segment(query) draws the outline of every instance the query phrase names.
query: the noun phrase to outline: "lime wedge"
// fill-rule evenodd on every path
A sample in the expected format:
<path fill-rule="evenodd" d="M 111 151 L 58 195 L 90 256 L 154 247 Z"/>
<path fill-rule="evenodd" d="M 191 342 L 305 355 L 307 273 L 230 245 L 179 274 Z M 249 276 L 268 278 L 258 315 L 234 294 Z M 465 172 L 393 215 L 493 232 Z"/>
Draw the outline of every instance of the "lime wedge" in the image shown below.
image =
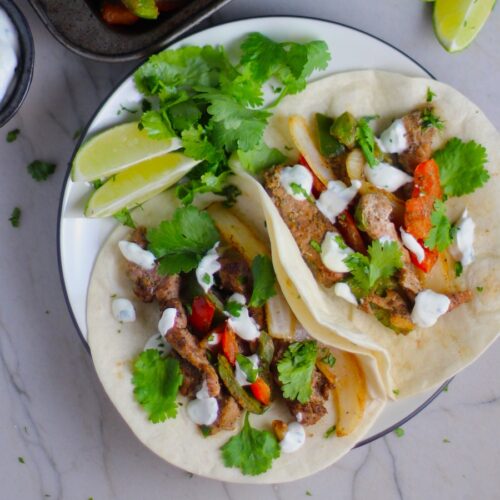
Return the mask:
<path fill-rule="evenodd" d="M 134 14 L 139 17 L 147 19 L 155 19 L 158 17 L 159 13 L 155 0 L 121 0 L 124 5 L 129 10 Z"/>
<path fill-rule="evenodd" d="M 108 217 L 125 208 L 131 208 L 148 200 L 174 184 L 193 168 L 199 162 L 182 154 L 173 152 L 141 162 L 115 175 L 92 194 L 85 209 L 85 217 Z"/>
<path fill-rule="evenodd" d="M 146 132 L 138 129 L 138 122 L 132 122 L 116 126 L 96 135 L 82 145 L 78 151 L 73 161 L 71 177 L 73 181 L 91 181 L 108 177 L 134 164 L 180 148 L 182 144 L 179 138 L 159 140 L 151 139 Z"/>
<path fill-rule="evenodd" d="M 435 33 L 439 41 L 448 52 L 456 52 L 464 49 L 472 42 L 482 28 L 491 12 L 496 0 L 436 0 L 434 7 L 433 21 Z"/>

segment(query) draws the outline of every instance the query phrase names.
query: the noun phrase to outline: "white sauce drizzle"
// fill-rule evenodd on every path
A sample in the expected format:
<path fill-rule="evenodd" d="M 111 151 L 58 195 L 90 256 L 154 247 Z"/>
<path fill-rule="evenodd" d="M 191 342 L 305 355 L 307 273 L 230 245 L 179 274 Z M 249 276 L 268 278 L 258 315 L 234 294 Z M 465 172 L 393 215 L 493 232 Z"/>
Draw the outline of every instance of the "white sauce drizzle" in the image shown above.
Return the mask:
<path fill-rule="evenodd" d="M 18 35 L 15 27 L 10 18 L 4 10 L 0 8 L 0 104 L 6 96 L 14 78 L 16 68 L 18 63 L 19 47 Z"/>
<path fill-rule="evenodd" d="M 188 403 L 187 408 L 187 412 L 190 419 L 197 425 L 210 425 L 216 421 L 218 413 L 218 403 L 216 398 L 210 396 L 206 380 L 203 380 L 202 384 L 196 394 L 196 398 Z"/>
<path fill-rule="evenodd" d="M 154 268 L 156 259 L 153 253 L 149 251 L 143 249 L 137 244 L 133 242 L 122 240 L 118 244 L 120 250 L 124 258 L 133 263 L 146 270 L 150 270 Z"/>
<path fill-rule="evenodd" d="M 407 132 L 402 119 L 396 119 L 387 129 L 382 132 L 379 140 L 377 141 L 378 145 L 382 152 L 387 153 L 403 153 L 408 147 Z"/>
<path fill-rule="evenodd" d="M 167 355 L 172 349 L 171 345 L 167 342 L 163 336 L 158 334 L 153 334 L 147 341 L 145 345 L 143 351 L 147 350 L 152 349 L 158 350 L 162 356 Z"/>
<path fill-rule="evenodd" d="M 409 182 L 412 182 L 413 178 L 401 170 L 383 162 L 381 162 L 373 167 L 366 165 L 364 171 L 366 178 L 375 186 L 388 191 L 393 192 Z"/>
<path fill-rule="evenodd" d="M 299 186 L 309 195 L 311 194 L 313 183 L 313 179 L 312 175 L 308 169 L 301 165 L 295 165 L 292 167 L 286 167 L 281 170 L 280 181 L 286 192 L 298 200 L 302 201 L 307 200 L 303 193 L 298 192 L 292 188 L 292 184 L 296 184 Z"/>
<path fill-rule="evenodd" d="M 246 306 L 245 308 L 246 300 L 242 294 L 236 293 L 229 298 L 229 301 L 233 301 L 243 305 L 243 306 L 238 317 L 233 316 L 226 311 L 225 313 L 228 318 L 228 324 L 241 339 L 248 341 L 252 341 L 256 339 L 261 335 L 257 324 L 253 318 L 249 314 L 248 308 Z"/>
<path fill-rule="evenodd" d="M 344 243 L 341 236 L 337 233 L 327 232 L 321 245 L 321 260 L 326 267 L 332 271 L 337 272 L 347 272 L 350 270 L 344 261 L 349 255 L 353 253 L 353 250 Z"/>
<path fill-rule="evenodd" d="M 280 443 L 281 451 L 284 453 L 292 453 L 296 451 L 301 448 L 304 444 L 306 439 L 305 429 L 300 423 L 296 422 L 292 422 L 288 425 L 288 429 L 283 439 Z"/>
<path fill-rule="evenodd" d="M 249 381 L 245 373 L 241 368 L 237 360 L 235 366 L 235 377 L 238 383 L 242 386 L 250 385 L 252 382 Z M 254 369 L 258 369 L 259 363 L 259 358 L 257 354 L 253 354 L 253 355 L 246 357 L 251 363 Z"/>
<path fill-rule="evenodd" d="M 113 315 L 117 321 L 124 323 L 133 322 L 136 320 L 136 314 L 135 309 L 131 301 L 127 299 L 123 298 L 117 298 L 112 301 L 112 311 Z"/>
<path fill-rule="evenodd" d="M 414 254 L 418 262 L 420 263 L 424 260 L 425 256 L 425 251 L 418 241 L 414 236 L 407 232 L 400 226 L 401 239 L 403 244 L 408 250 Z"/>
<path fill-rule="evenodd" d="M 450 299 L 445 295 L 437 293 L 428 289 L 417 294 L 414 307 L 411 314 L 412 321 L 419 327 L 426 328 L 433 326 L 441 316 L 447 312 L 450 304 Z"/>
<path fill-rule="evenodd" d="M 472 218 L 468 214 L 467 208 L 462 212 L 462 215 L 457 224 L 457 230 L 454 242 L 453 243 L 450 248 L 450 252 L 455 259 L 460 261 L 463 267 L 470 265 L 475 260 L 474 243 L 474 236 L 475 224 Z"/>
<path fill-rule="evenodd" d="M 177 315 L 177 310 L 174 308 L 168 308 L 163 311 L 161 318 L 158 323 L 158 328 L 159 334 L 163 336 L 174 326 Z"/>
<path fill-rule="evenodd" d="M 358 302 L 356 298 L 352 292 L 348 284 L 346 283 L 339 282 L 334 285 L 334 293 L 339 297 L 354 305 L 358 305 Z"/>
<path fill-rule="evenodd" d="M 209 250 L 206 254 L 201 260 L 196 270 L 196 277 L 199 284 L 205 292 L 206 294 L 214 284 L 214 274 L 221 269 L 221 265 L 218 261 L 219 256 L 217 252 L 217 248 L 220 242 L 216 242 L 212 249 Z"/>
<path fill-rule="evenodd" d="M 335 180 L 329 182 L 327 190 L 323 191 L 316 203 L 318 208 L 330 221 L 334 223 L 337 216 L 346 209 L 349 204 L 355 197 L 362 184 L 360 180 L 353 180 L 351 186 L 347 187 L 342 181 Z"/>

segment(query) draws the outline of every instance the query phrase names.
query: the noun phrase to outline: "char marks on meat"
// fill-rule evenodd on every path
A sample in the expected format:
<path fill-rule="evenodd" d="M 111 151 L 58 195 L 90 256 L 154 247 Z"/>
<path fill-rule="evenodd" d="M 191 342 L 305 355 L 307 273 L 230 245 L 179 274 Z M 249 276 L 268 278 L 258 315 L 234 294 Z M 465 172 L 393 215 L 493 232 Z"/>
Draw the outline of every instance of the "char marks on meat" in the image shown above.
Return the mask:
<path fill-rule="evenodd" d="M 241 417 L 241 409 L 234 398 L 230 395 L 222 393 L 218 399 L 219 410 L 217 419 L 211 427 L 211 435 L 215 434 L 221 430 L 234 430 Z"/>
<path fill-rule="evenodd" d="M 218 273 L 221 288 L 234 293 L 239 293 L 245 296 L 247 300 L 249 300 L 253 286 L 252 273 L 249 265 L 242 255 L 237 250 L 227 247 L 219 258 L 219 261 L 221 268 Z"/>
<path fill-rule="evenodd" d="M 412 174 L 418 164 L 431 158 L 432 154 L 432 143 L 436 133 L 436 129 L 432 126 L 426 128 L 422 127 L 422 114 L 424 110 L 416 110 L 406 115 L 402 118 L 406 131 L 406 136 L 408 144 L 408 148 L 398 156 L 399 162 L 408 173 Z M 432 107 L 427 107 L 426 109 L 432 109 Z"/>
<path fill-rule="evenodd" d="M 183 380 L 180 389 L 180 393 L 184 396 L 188 397 L 192 400 L 196 395 L 196 393 L 202 382 L 202 377 L 200 371 L 193 366 L 181 357 L 177 356 L 179 360 L 180 364 L 180 369 L 183 376 Z"/>
<path fill-rule="evenodd" d="M 315 368 L 313 373 L 312 388 L 312 394 L 310 400 L 306 403 L 301 403 L 298 401 L 285 400 L 290 411 L 296 418 L 300 413 L 299 420 L 303 426 L 313 425 L 319 421 L 327 412 L 325 404 L 328 400 L 331 386 L 327 379 L 320 371 Z"/>
<path fill-rule="evenodd" d="M 336 227 L 319 211 L 316 205 L 306 200 L 302 201 L 296 199 L 287 193 L 281 184 L 280 179 L 283 166 L 277 166 L 264 173 L 264 186 L 291 232 L 298 246 L 303 257 L 317 280 L 326 287 L 330 287 L 343 278 L 344 274 L 331 271 L 323 264 L 320 254 L 311 247 L 311 240 L 321 244 L 327 232 L 337 233 Z"/>

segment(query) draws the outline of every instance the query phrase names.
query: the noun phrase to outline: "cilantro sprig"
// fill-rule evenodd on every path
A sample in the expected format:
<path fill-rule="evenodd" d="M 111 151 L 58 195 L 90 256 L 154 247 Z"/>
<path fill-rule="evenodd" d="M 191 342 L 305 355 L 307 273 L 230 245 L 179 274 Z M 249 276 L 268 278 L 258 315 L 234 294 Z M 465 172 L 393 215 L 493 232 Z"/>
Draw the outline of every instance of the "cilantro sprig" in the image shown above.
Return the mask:
<path fill-rule="evenodd" d="M 224 195 L 234 195 L 235 191 L 227 191 L 231 171 L 227 162 L 232 155 L 237 155 L 242 166 L 253 173 L 258 173 L 273 164 L 280 163 L 284 157 L 279 151 L 268 147 L 263 140 L 263 133 L 270 115 L 269 111 L 263 108 L 263 86 L 273 80 L 279 84 L 280 90 L 278 101 L 286 95 L 296 93 L 304 89 L 307 79 L 315 69 L 326 69 L 330 56 L 325 42 L 316 41 L 302 44 L 291 42 L 276 42 L 258 33 L 251 33 L 241 45 L 241 59 L 234 65 L 223 48 L 208 46 L 201 47 L 189 46 L 176 49 L 168 49 L 152 57 L 134 73 L 135 84 L 140 92 L 151 99 L 152 105 L 142 115 L 140 125 L 151 137 L 161 139 L 175 135 L 182 138 L 185 154 L 202 161 L 189 175 L 189 180 L 178 186 L 177 195 L 184 204 L 191 204 L 196 193 L 212 192 Z"/>
<path fill-rule="evenodd" d="M 364 155 L 366 160 L 370 167 L 373 167 L 379 163 L 375 155 L 375 138 L 374 133 L 369 124 L 367 118 L 362 118 L 358 121 L 357 136 L 357 141 Z"/>
<path fill-rule="evenodd" d="M 345 261 L 352 275 L 348 280 L 351 288 L 358 297 L 358 298 L 366 296 L 373 292 L 376 292 L 384 288 L 387 284 L 388 279 L 392 277 L 397 270 L 402 268 L 403 264 L 401 251 L 398 245 L 395 241 L 389 241 L 381 243 L 379 240 L 374 240 L 368 248 L 368 255 L 364 255 L 358 252 L 353 253 L 346 258 Z"/>
<path fill-rule="evenodd" d="M 188 272 L 195 268 L 208 250 L 212 248 L 219 239 L 219 234 L 212 219 L 208 213 L 200 211 L 192 206 L 179 208 L 175 211 L 171 220 L 164 221 L 156 228 L 148 229 L 147 234 L 149 249 L 159 260 L 159 266 L 158 270 L 160 274 L 175 274 L 181 272 Z"/>
<path fill-rule="evenodd" d="M 180 369 L 179 361 L 173 358 L 165 358 L 161 356 L 160 352 L 154 349 L 150 349 L 142 352 L 134 362 L 132 382 L 134 386 L 134 396 L 138 402 L 148 414 L 149 420 L 154 423 L 162 422 L 169 418 L 175 418 L 177 414 L 177 407 L 176 398 L 183 379 Z"/>
<path fill-rule="evenodd" d="M 276 290 L 275 286 L 276 278 L 271 259 L 267 256 L 263 255 L 258 255 L 253 259 L 251 268 L 253 280 L 253 289 L 249 304 L 251 307 L 259 307 L 264 305 L 268 299 L 276 295 Z"/>
<path fill-rule="evenodd" d="M 448 196 L 460 196 L 471 193 L 485 184 L 491 176 L 484 166 L 488 161 L 486 149 L 481 145 L 472 140 L 465 142 L 456 137 L 449 140 L 445 146 L 434 154 L 434 158 L 439 167 L 440 174 L 440 178 L 444 193 Z"/>
<path fill-rule="evenodd" d="M 49 176 L 53 174 L 56 168 L 55 164 L 38 160 L 35 160 L 28 165 L 27 169 L 29 173 L 35 181 L 40 182 L 47 180 Z"/>
<path fill-rule="evenodd" d="M 432 226 L 428 236 L 425 241 L 426 247 L 432 250 L 436 248 L 439 252 L 443 252 L 452 243 L 454 234 L 454 228 L 451 223 L 446 214 L 446 207 L 443 201 L 437 199 L 434 204 L 433 211 L 431 215 L 431 220 Z"/>
<path fill-rule="evenodd" d="M 221 447 L 222 459 L 226 467 L 238 467 L 244 475 L 256 475 L 261 474 L 270 469 L 272 465 L 272 461 L 280 456 L 280 446 L 274 434 L 269 431 L 256 429 L 251 426 L 249 420 L 249 414 L 246 413 L 242 430 Z"/>
<path fill-rule="evenodd" d="M 301 403 L 307 403 L 312 395 L 312 378 L 317 355 L 317 344 L 313 341 L 303 341 L 290 344 L 282 357 L 277 363 L 278 377 L 282 384 L 283 396 L 288 399 L 293 400 L 297 400 Z"/>

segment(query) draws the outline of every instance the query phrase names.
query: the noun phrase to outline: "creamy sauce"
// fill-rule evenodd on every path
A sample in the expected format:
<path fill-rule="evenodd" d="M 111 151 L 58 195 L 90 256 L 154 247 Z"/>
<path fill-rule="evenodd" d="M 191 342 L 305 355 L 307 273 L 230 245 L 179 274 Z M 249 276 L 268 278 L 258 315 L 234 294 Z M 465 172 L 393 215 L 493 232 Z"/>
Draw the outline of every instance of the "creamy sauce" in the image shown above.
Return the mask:
<path fill-rule="evenodd" d="M 412 321 L 419 327 L 426 328 L 433 326 L 441 316 L 447 312 L 450 304 L 450 299 L 445 295 L 437 293 L 428 289 L 417 294 L 414 307 L 411 314 Z"/>
<path fill-rule="evenodd" d="M 296 419 L 298 423 L 302 422 L 303 418 L 303 416 L 302 412 L 298 412 L 296 415 Z"/>
<path fill-rule="evenodd" d="M 397 119 L 381 134 L 380 138 L 377 142 L 382 152 L 387 153 L 403 153 L 408 147 L 407 132 L 402 119 Z"/>
<path fill-rule="evenodd" d="M 348 272 L 349 270 L 344 261 L 349 255 L 353 253 L 353 250 L 345 244 L 341 236 L 337 233 L 327 232 L 321 245 L 321 259 L 325 266 L 332 271 L 337 272 Z"/>
<path fill-rule="evenodd" d="M 401 226 L 400 232 L 403 245 L 412 253 L 414 254 L 418 262 L 421 263 L 425 257 L 425 253 L 424 249 L 417 240 L 414 236 L 406 232 Z"/>
<path fill-rule="evenodd" d="M 250 385 L 252 382 L 249 381 L 245 373 L 241 368 L 237 360 L 235 366 L 235 377 L 238 383 L 242 386 Z M 253 355 L 246 357 L 251 363 L 254 369 L 258 369 L 259 363 L 259 358 L 257 354 L 253 354 Z"/>
<path fill-rule="evenodd" d="M 285 191 L 296 199 L 302 201 L 306 200 L 306 196 L 296 188 L 294 190 L 293 186 L 296 185 L 300 187 L 307 195 L 311 194 L 313 183 L 313 179 L 312 175 L 308 169 L 301 165 L 296 165 L 292 167 L 285 167 L 281 172 L 280 181 Z"/>
<path fill-rule="evenodd" d="M 0 104 L 5 97 L 14 78 L 16 67 L 17 67 L 19 51 L 19 43 L 16 29 L 11 20 L 4 10 L 0 9 Z"/>
<path fill-rule="evenodd" d="M 365 166 L 364 172 L 367 179 L 377 187 L 388 191 L 393 192 L 408 183 L 413 181 L 412 177 L 401 170 L 383 162 L 382 162 L 373 167 Z"/>
<path fill-rule="evenodd" d="M 348 284 L 346 283 L 339 282 L 334 285 L 334 293 L 339 297 L 354 305 L 358 305 L 358 302 L 356 298 L 352 292 Z"/>
<path fill-rule="evenodd" d="M 355 197 L 362 184 L 360 180 L 353 180 L 351 186 L 347 187 L 342 181 L 329 181 L 327 190 L 323 191 L 316 203 L 318 208 L 330 221 L 334 223 L 337 216 L 346 209 L 349 204 Z"/>
<path fill-rule="evenodd" d="M 163 311 L 161 318 L 158 323 L 158 329 L 159 333 L 163 336 L 174 326 L 177 315 L 177 310 L 174 308 L 168 308 Z"/>
<path fill-rule="evenodd" d="M 457 224 L 457 230 L 454 242 L 453 243 L 450 248 L 450 252 L 455 259 L 460 261 L 464 268 L 469 265 L 474 261 L 475 256 L 474 249 L 474 237 L 475 223 L 469 215 L 466 208 Z"/>
<path fill-rule="evenodd" d="M 187 412 L 190 419 L 197 425 L 210 425 L 214 423 L 218 415 L 218 403 L 216 397 L 210 397 L 208 391 L 206 384 L 206 381 L 204 381 L 201 388 L 196 394 L 196 398 L 188 403 L 187 408 Z"/>
<path fill-rule="evenodd" d="M 291 422 L 293 423 L 288 424 L 288 429 L 283 439 L 280 443 L 281 451 L 284 453 L 292 453 L 298 450 L 304 445 L 306 438 L 304 427 L 300 423 L 296 422 Z"/>
<path fill-rule="evenodd" d="M 162 356 L 167 355 L 172 349 L 171 345 L 167 342 L 163 336 L 158 334 L 155 334 L 149 338 L 144 346 L 144 350 L 154 349 L 159 351 Z"/>
<path fill-rule="evenodd" d="M 125 240 L 121 240 L 118 244 L 120 250 L 125 259 L 133 263 L 146 270 L 150 270 L 154 268 L 156 259 L 154 255 L 149 251 L 142 249 L 138 244 Z"/>
<path fill-rule="evenodd" d="M 220 242 L 217 242 L 212 249 L 209 250 L 206 254 L 201 260 L 196 270 L 196 277 L 199 284 L 206 294 L 214 284 L 214 274 L 221 269 L 221 265 L 218 261 L 219 256 L 217 252 L 217 248 Z"/>
<path fill-rule="evenodd" d="M 233 301 L 243 305 L 243 306 L 238 317 L 232 315 L 227 312 L 224 313 L 228 316 L 228 324 L 241 339 L 248 341 L 252 341 L 256 339 L 261 335 L 257 324 L 253 318 L 249 314 L 248 308 L 246 306 L 246 299 L 242 294 L 236 293 L 229 298 L 229 301 Z"/>
<path fill-rule="evenodd" d="M 221 341 L 221 334 L 214 332 L 208 337 L 207 344 L 210 346 L 214 346 L 218 345 Z"/>
<path fill-rule="evenodd" d="M 135 308 L 130 300 L 122 298 L 117 298 L 112 301 L 112 313 L 116 320 L 122 323 L 135 322 L 136 318 Z"/>

